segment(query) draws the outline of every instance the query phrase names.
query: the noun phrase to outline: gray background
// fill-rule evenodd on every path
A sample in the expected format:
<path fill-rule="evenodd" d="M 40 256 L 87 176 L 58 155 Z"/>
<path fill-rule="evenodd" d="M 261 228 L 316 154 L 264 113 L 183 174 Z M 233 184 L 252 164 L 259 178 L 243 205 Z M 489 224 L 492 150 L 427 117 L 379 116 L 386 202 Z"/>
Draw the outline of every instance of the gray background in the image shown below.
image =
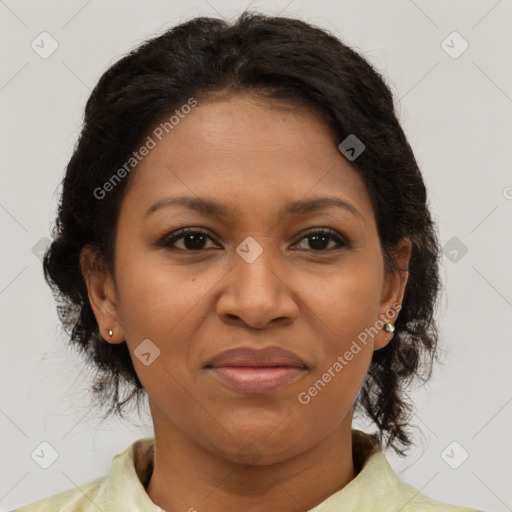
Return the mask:
<path fill-rule="evenodd" d="M 151 35 L 198 15 L 232 18 L 246 7 L 268 13 L 298 17 L 325 28 L 362 53 L 383 73 L 397 98 L 399 116 L 423 172 L 430 195 L 430 202 L 445 250 L 442 273 L 446 285 L 439 314 L 444 365 L 437 367 L 429 384 L 413 391 L 417 445 L 403 461 L 389 453 L 388 459 L 401 478 L 435 499 L 492 511 L 512 510 L 510 425 L 512 416 L 511 356 L 512 298 L 512 68 L 512 0 L 452 1 L 433 0 L 361 1 L 268 1 L 196 0 L 186 6 L 176 1 L 46 1 L 0 0 L 1 68 L 0 72 L 1 158 L 0 221 L 3 245 L 0 270 L 1 392 L 0 421 L 2 463 L 0 467 L 0 509 L 5 511 L 107 474 L 111 459 L 135 439 L 152 435 L 150 420 L 102 423 L 88 408 L 88 373 L 78 358 L 66 349 L 50 291 L 44 281 L 38 251 L 45 246 L 56 209 L 57 190 L 79 131 L 85 101 L 102 73 L 124 53 Z M 58 458 L 45 470 L 30 457 L 44 440 L 57 450 Z M 44 59 L 31 48 L 32 42 L 51 50 L 51 39 L 39 35 L 46 30 L 59 45 L 53 54 Z"/>

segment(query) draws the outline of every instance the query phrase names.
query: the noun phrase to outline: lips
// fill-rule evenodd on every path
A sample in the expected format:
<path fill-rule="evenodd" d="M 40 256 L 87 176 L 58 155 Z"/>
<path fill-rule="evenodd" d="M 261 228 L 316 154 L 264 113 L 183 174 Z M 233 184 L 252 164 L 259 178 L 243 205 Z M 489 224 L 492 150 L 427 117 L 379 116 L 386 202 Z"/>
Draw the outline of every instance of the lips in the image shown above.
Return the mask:
<path fill-rule="evenodd" d="M 232 389 L 242 393 L 255 394 L 270 393 L 286 386 L 301 377 L 308 370 L 305 362 L 296 354 L 276 346 L 256 350 L 245 347 L 230 349 L 219 354 L 210 360 L 205 367 L 211 375 Z"/>
<path fill-rule="evenodd" d="M 292 352 L 286 350 L 276 346 L 271 346 L 260 349 L 253 349 L 245 347 L 241 347 L 227 350 L 222 352 L 207 362 L 206 367 L 284 367 L 307 368 L 305 362 L 298 356 Z"/>

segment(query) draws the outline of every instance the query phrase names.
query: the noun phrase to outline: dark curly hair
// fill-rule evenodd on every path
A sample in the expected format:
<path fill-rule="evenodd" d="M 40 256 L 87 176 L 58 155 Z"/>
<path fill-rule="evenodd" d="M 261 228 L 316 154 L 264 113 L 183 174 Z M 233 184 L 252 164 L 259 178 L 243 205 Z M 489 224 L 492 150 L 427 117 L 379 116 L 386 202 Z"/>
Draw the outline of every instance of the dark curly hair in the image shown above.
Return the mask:
<path fill-rule="evenodd" d="M 107 416 L 114 412 L 123 417 L 123 409 L 135 396 L 137 405 L 145 392 L 136 374 L 126 343 L 112 344 L 104 342 L 91 307 L 80 264 L 80 252 L 86 245 L 95 249 L 97 267 L 114 274 L 113 262 L 115 235 L 120 203 L 131 175 L 111 189 L 108 200 L 98 200 L 94 194 L 132 155 L 153 127 L 192 97 L 199 98 L 216 93 L 253 92 L 261 96 L 306 106 L 322 116 L 338 144 L 352 133 L 365 143 L 365 151 L 351 164 L 363 177 L 373 205 L 386 267 L 391 272 L 399 271 L 392 249 L 404 236 L 412 241 L 408 280 L 394 336 L 387 346 L 374 352 L 368 373 L 355 403 L 355 412 L 366 413 L 379 429 L 375 436 L 402 456 L 411 442 L 409 431 L 412 408 L 406 388 L 414 378 L 429 379 L 436 354 L 438 334 L 434 313 L 440 287 L 439 268 L 440 250 L 435 227 L 428 208 L 426 189 L 412 150 L 396 117 L 392 94 L 383 77 L 362 56 L 328 32 L 299 20 L 245 11 L 232 23 L 213 18 L 199 17 L 183 23 L 145 42 L 115 63 L 102 76 L 87 101 L 80 136 L 66 170 L 51 244 L 45 255 L 43 264 L 45 277 L 55 296 L 59 317 L 74 346 L 82 351 L 94 373 L 93 393 L 95 405 L 108 406 Z"/>

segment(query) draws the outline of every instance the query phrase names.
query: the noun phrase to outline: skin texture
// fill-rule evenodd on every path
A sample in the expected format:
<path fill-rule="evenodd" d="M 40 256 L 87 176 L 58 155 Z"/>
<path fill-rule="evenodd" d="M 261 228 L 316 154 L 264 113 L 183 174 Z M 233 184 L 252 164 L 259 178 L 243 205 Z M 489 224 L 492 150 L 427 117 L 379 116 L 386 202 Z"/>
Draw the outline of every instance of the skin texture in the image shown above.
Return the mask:
<path fill-rule="evenodd" d="M 306 406 L 296 397 L 315 383 L 349 348 L 358 335 L 381 319 L 393 322 L 397 317 L 384 316 L 394 304 L 401 304 L 407 279 L 411 245 L 406 238 L 395 248 L 401 274 L 386 273 L 371 201 L 361 176 L 340 153 L 324 121 L 314 112 L 246 94 L 201 101 L 143 160 L 134 171 L 121 206 L 116 238 L 115 275 L 85 271 L 91 252 L 83 250 L 82 263 L 94 312 L 102 333 L 114 331 L 108 342 L 128 344 L 137 374 L 147 392 L 155 430 L 156 454 L 154 471 L 146 491 L 153 501 L 169 512 L 194 508 L 211 512 L 249 510 L 297 511 L 310 509 L 354 479 L 351 436 L 352 406 L 367 372 L 373 351 L 384 347 L 393 335 L 381 329 Z M 261 347 L 277 345 L 300 355 L 308 367 L 299 379 L 274 392 L 250 396 L 226 387 L 203 368 L 208 360 L 225 349 L 242 346 Z M 161 198 L 180 195 L 206 197 L 225 204 L 231 213 L 224 217 L 202 214 L 177 205 L 162 207 L 145 217 L 146 210 Z M 351 203 L 361 216 L 333 206 L 314 212 L 279 217 L 280 208 L 289 202 L 322 195 L 335 196 Z M 203 250 L 192 251 L 183 238 L 174 242 L 175 249 L 155 246 L 164 236 L 187 226 L 207 232 L 208 237 L 189 245 Z M 312 228 L 331 228 L 350 244 L 340 245 L 328 237 L 320 250 L 306 236 Z M 132 353 L 144 339 L 149 339 L 161 350 L 159 357 L 147 367 Z M 264 250 L 252 264 L 241 258 L 235 249 L 250 235 Z"/>

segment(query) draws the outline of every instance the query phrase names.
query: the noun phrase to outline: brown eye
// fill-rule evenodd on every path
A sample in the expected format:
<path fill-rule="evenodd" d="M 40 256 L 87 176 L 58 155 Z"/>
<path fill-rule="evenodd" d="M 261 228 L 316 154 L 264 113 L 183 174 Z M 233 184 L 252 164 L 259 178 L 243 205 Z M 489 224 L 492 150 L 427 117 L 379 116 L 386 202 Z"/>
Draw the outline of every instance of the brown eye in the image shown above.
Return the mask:
<path fill-rule="evenodd" d="M 205 249 L 205 245 L 208 240 L 212 240 L 210 236 L 206 232 L 195 229 L 186 228 L 165 237 L 158 244 L 159 247 L 164 247 L 171 250 L 175 249 L 192 252 L 193 251 L 200 251 Z M 183 240 L 183 247 L 176 247 L 176 242 L 182 240 Z"/>
<path fill-rule="evenodd" d="M 305 250 L 316 251 L 320 251 L 325 252 L 338 249 L 342 247 L 347 247 L 348 243 L 344 239 L 340 237 L 336 231 L 329 229 L 320 229 L 308 233 L 299 240 L 309 240 L 309 247 Z M 328 247 L 331 242 L 335 242 L 335 247 Z"/>

